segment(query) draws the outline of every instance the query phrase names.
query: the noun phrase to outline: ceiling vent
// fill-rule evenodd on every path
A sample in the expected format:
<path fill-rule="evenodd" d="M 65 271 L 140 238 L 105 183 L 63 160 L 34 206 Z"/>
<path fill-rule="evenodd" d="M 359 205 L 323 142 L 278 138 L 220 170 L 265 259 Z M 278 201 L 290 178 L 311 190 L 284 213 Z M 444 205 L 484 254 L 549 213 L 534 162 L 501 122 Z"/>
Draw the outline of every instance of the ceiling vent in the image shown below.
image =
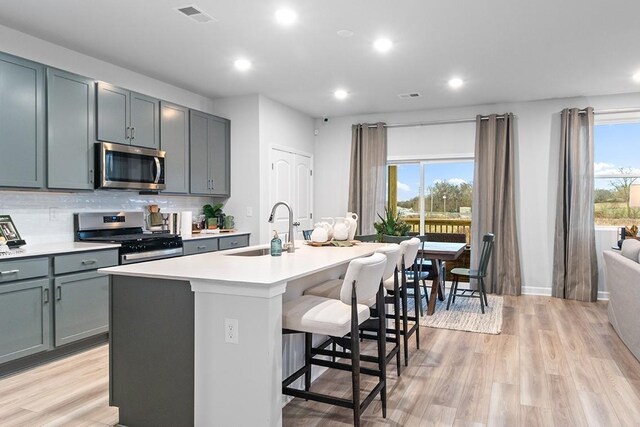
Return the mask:
<path fill-rule="evenodd" d="M 413 93 L 409 93 L 399 94 L 398 97 L 404 99 L 414 98 L 418 98 L 422 96 L 420 93 L 416 92 L 411 92 Z"/>
<path fill-rule="evenodd" d="M 204 12 L 194 5 L 187 6 L 181 7 L 175 9 L 184 15 L 198 22 L 203 23 L 214 21 L 215 19 L 209 15 Z"/>

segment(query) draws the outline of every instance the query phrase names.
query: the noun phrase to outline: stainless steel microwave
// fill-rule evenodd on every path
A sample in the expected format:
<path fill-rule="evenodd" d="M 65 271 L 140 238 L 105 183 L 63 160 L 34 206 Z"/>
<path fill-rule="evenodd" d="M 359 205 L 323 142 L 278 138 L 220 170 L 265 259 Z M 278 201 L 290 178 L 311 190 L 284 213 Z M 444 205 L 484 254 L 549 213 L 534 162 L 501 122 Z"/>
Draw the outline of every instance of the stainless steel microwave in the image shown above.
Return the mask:
<path fill-rule="evenodd" d="M 98 142 L 96 146 L 96 188 L 111 189 L 156 190 L 162 190 L 166 188 L 165 179 L 165 151 L 105 142 Z"/>

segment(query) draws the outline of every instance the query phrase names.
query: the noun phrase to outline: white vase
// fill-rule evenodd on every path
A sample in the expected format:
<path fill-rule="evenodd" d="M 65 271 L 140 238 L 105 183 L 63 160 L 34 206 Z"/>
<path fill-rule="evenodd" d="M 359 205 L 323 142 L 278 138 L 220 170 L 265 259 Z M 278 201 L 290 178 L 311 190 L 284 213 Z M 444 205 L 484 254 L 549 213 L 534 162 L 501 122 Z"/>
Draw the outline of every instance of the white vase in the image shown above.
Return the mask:
<path fill-rule="evenodd" d="M 341 241 L 348 240 L 349 236 L 349 224 L 344 217 L 336 217 L 335 222 L 333 228 L 333 236 L 334 240 Z"/>
<path fill-rule="evenodd" d="M 313 231 L 310 238 L 312 242 L 319 243 L 323 243 L 329 240 L 328 237 L 328 233 L 326 228 L 323 223 L 316 223 Z"/>
<path fill-rule="evenodd" d="M 347 213 L 346 219 L 349 224 L 349 235 L 348 240 L 354 240 L 355 235 L 357 228 L 358 215 L 356 213 L 348 212 Z"/>
<path fill-rule="evenodd" d="M 327 240 L 329 240 L 333 239 L 333 227 L 335 222 L 334 218 L 330 217 L 322 217 L 321 220 L 320 224 L 322 224 L 327 230 L 328 237 Z"/>

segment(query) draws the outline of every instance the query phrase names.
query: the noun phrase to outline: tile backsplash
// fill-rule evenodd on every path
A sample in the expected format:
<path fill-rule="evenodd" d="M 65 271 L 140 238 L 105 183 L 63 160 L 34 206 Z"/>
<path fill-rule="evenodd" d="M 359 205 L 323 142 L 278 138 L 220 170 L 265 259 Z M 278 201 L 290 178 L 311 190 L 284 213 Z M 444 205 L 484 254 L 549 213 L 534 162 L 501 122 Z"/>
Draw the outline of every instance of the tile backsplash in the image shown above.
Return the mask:
<path fill-rule="evenodd" d="M 73 213 L 95 211 L 120 211 L 127 210 L 131 211 L 142 210 L 149 204 L 157 204 L 163 213 L 187 211 L 192 211 L 194 216 L 201 212 L 203 204 L 212 203 L 212 198 L 208 197 L 152 195 L 141 195 L 131 191 L 105 191 L 99 190 L 93 192 L 67 193 L 18 191 L 0 191 L 0 215 L 5 214 L 10 215 L 22 238 L 29 244 L 36 244 L 69 241 L 73 241 Z"/>

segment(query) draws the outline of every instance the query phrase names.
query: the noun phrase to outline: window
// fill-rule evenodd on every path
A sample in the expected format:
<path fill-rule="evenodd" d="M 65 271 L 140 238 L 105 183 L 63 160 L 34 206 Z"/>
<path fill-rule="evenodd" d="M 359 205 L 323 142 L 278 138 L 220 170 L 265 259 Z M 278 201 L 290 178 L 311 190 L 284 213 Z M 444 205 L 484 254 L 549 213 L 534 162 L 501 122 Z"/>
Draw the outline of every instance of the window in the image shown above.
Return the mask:
<path fill-rule="evenodd" d="M 474 168 L 473 159 L 457 159 L 453 160 L 424 161 L 412 163 L 389 164 L 389 202 L 391 209 L 395 208 L 400 217 L 412 226 L 412 231 L 422 234 L 426 232 L 451 233 L 466 233 L 469 239 L 471 220 L 472 190 Z"/>
<path fill-rule="evenodd" d="M 594 161 L 595 183 L 594 195 L 595 209 L 595 224 L 602 226 L 628 226 L 639 223 L 640 217 L 640 208 L 630 206 L 630 193 L 631 185 L 640 183 L 640 121 L 637 117 L 634 121 L 625 120 L 624 122 L 600 121 L 594 127 Z"/>

